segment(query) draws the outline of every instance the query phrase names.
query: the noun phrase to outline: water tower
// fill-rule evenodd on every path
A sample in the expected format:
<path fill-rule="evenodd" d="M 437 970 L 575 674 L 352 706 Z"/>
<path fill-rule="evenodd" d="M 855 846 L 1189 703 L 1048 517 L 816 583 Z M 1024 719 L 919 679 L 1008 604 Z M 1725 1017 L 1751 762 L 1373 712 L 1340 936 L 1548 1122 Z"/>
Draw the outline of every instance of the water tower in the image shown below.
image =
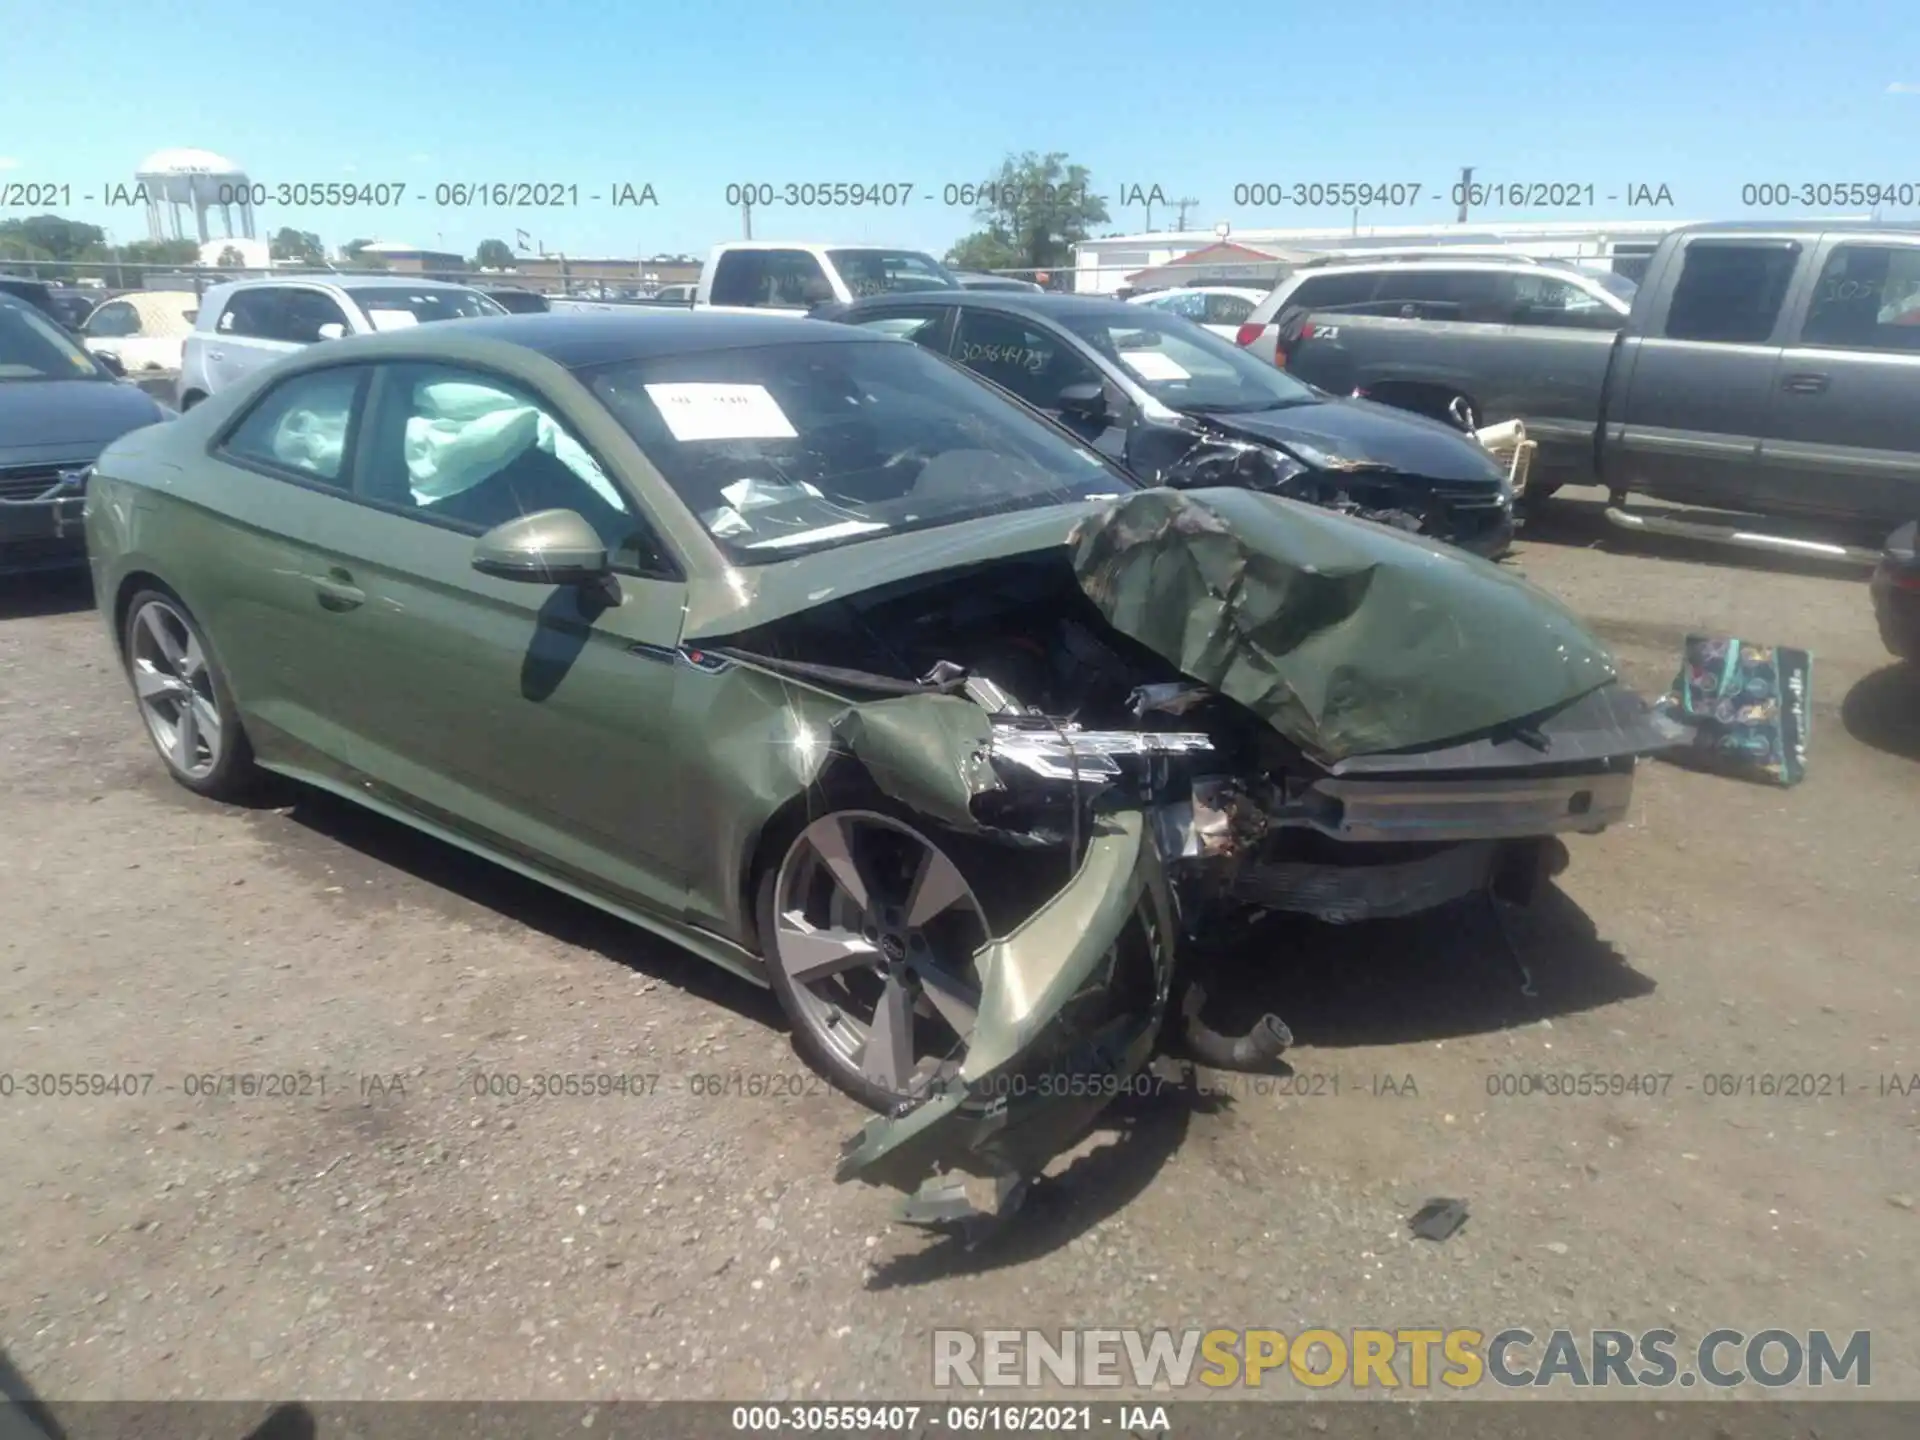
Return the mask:
<path fill-rule="evenodd" d="M 137 170 L 135 180 L 146 191 L 149 234 L 153 241 L 196 239 L 202 243 L 217 238 L 256 238 L 249 179 L 239 165 L 213 152 L 195 149 L 168 149 L 149 156 Z M 222 222 L 219 236 L 209 232 L 209 214 L 217 211 Z"/>

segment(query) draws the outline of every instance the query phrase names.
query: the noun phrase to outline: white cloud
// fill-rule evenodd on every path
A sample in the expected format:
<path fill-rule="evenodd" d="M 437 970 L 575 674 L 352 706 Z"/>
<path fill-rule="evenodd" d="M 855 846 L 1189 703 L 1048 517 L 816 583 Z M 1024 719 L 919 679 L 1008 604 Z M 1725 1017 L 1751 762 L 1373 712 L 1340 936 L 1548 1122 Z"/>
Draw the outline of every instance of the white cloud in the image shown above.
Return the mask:
<path fill-rule="evenodd" d="M 416 153 L 410 156 L 410 160 L 414 163 L 426 163 L 432 160 L 431 154 L 421 153 Z"/>
<path fill-rule="evenodd" d="M 1904 82 L 1891 82 L 1887 87 L 1886 93 L 1893 94 L 1920 94 L 1920 83 Z"/>
<path fill-rule="evenodd" d="M 0 172 L 20 168 L 22 163 L 19 159 L 9 156 L 0 156 Z"/>

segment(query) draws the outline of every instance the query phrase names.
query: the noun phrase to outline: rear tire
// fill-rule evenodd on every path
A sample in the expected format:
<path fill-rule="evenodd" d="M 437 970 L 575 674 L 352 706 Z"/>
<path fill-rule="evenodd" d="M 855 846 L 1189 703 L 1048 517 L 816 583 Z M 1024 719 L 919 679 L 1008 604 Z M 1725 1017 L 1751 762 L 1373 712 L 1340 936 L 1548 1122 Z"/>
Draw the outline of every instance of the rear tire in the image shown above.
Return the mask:
<path fill-rule="evenodd" d="M 149 737 L 175 781 L 200 795 L 222 801 L 241 800 L 256 790 L 262 778 L 229 688 L 202 635 L 183 602 L 169 592 L 149 589 L 138 592 L 128 605 L 122 639 L 124 666 Z"/>
<path fill-rule="evenodd" d="M 183 395 L 180 408 L 183 414 L 208 397 L 203 392 L 191 391 Z"/>

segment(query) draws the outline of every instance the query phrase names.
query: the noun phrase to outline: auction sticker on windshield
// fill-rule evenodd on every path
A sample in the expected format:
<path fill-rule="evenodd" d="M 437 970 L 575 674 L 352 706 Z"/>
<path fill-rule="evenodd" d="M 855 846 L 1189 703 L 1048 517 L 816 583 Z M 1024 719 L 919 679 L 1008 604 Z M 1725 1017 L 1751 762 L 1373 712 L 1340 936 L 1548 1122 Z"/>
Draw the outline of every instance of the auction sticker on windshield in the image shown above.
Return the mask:
<path fill-rule="evenodd" d="M 387 331 L 413 327 L 419 323 L 418 316 L 408 309 L 374 308 L 368 311 L 368 317 L 376 331 Z"/>
<path fill-rule="evenodd" d="M 798 434 L 766 387 L 753 384 L 701 383 L 658 383 L 644 386 L 676 441 L 793 439 Z"/>
<path fill-rule="evenodd" d="M 1121 350 L 1120 357 L 1125 364 L 1143 379 L 1151 381 L 1183 381 L 1191 378 L 1191 373 L 1168 356 L 1153 350 Z"/>

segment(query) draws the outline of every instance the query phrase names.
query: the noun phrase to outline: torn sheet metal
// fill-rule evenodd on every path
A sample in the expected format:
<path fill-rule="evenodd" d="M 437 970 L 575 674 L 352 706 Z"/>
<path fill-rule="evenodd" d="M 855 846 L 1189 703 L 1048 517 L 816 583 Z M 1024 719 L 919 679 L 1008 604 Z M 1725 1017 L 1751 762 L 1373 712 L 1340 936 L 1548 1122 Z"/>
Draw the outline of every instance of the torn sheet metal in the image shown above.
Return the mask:
<path fill-rule="evenodd" d="M 976 795 L 1002 788 L 989 759 L 994 727 L 986 711 L 969 699 L 931 694 L 872 702 L 852 707 L 837 719 L 833 728 L 842 745 L 863 764 L 884 792 L 919 813 L 967 832 L 981 828 L 971 806 Z"/>
<path fill-rule="evenodd" d="M 1567 703 L 1617 678 L 1612 656 L 1559 602 L 1519 578 L 1455 550 L 1269 495 L 1226 489 L 1136 491 L 1081 521 L 1069 543 L 1080 586 L 1111 624 L 1194 678 L 1246 706 L 1315 758 L 1332 763 L 1355 754 L 1405 749 L 1461 738 Z"/>
<path fill-rule="evenodd" d="M 1172 988 L 1172 905 L 1159 856 L 1143 816 L 1135 810 L 1105 817 L 1068 885 L 1006 937 L 981 949 L 976 961 L 982 980 L 982 1002 L 961 1073 L 915 1105 L 871 1121 L 844 1144 L 836 1178 L 890 1185 L 912 1193 L 935 1174 L 957 1172 L 998 1177 L 1034 1174 L 1080 1135 L 1152 1056 Z M 1145 985 L 1118 984 L 1115 971 L 1131 955 L 1126 931 L 1137 920 Z M 1137 1005 L 1114 1007 L 1116 989 L 1137 995 Z"/>

